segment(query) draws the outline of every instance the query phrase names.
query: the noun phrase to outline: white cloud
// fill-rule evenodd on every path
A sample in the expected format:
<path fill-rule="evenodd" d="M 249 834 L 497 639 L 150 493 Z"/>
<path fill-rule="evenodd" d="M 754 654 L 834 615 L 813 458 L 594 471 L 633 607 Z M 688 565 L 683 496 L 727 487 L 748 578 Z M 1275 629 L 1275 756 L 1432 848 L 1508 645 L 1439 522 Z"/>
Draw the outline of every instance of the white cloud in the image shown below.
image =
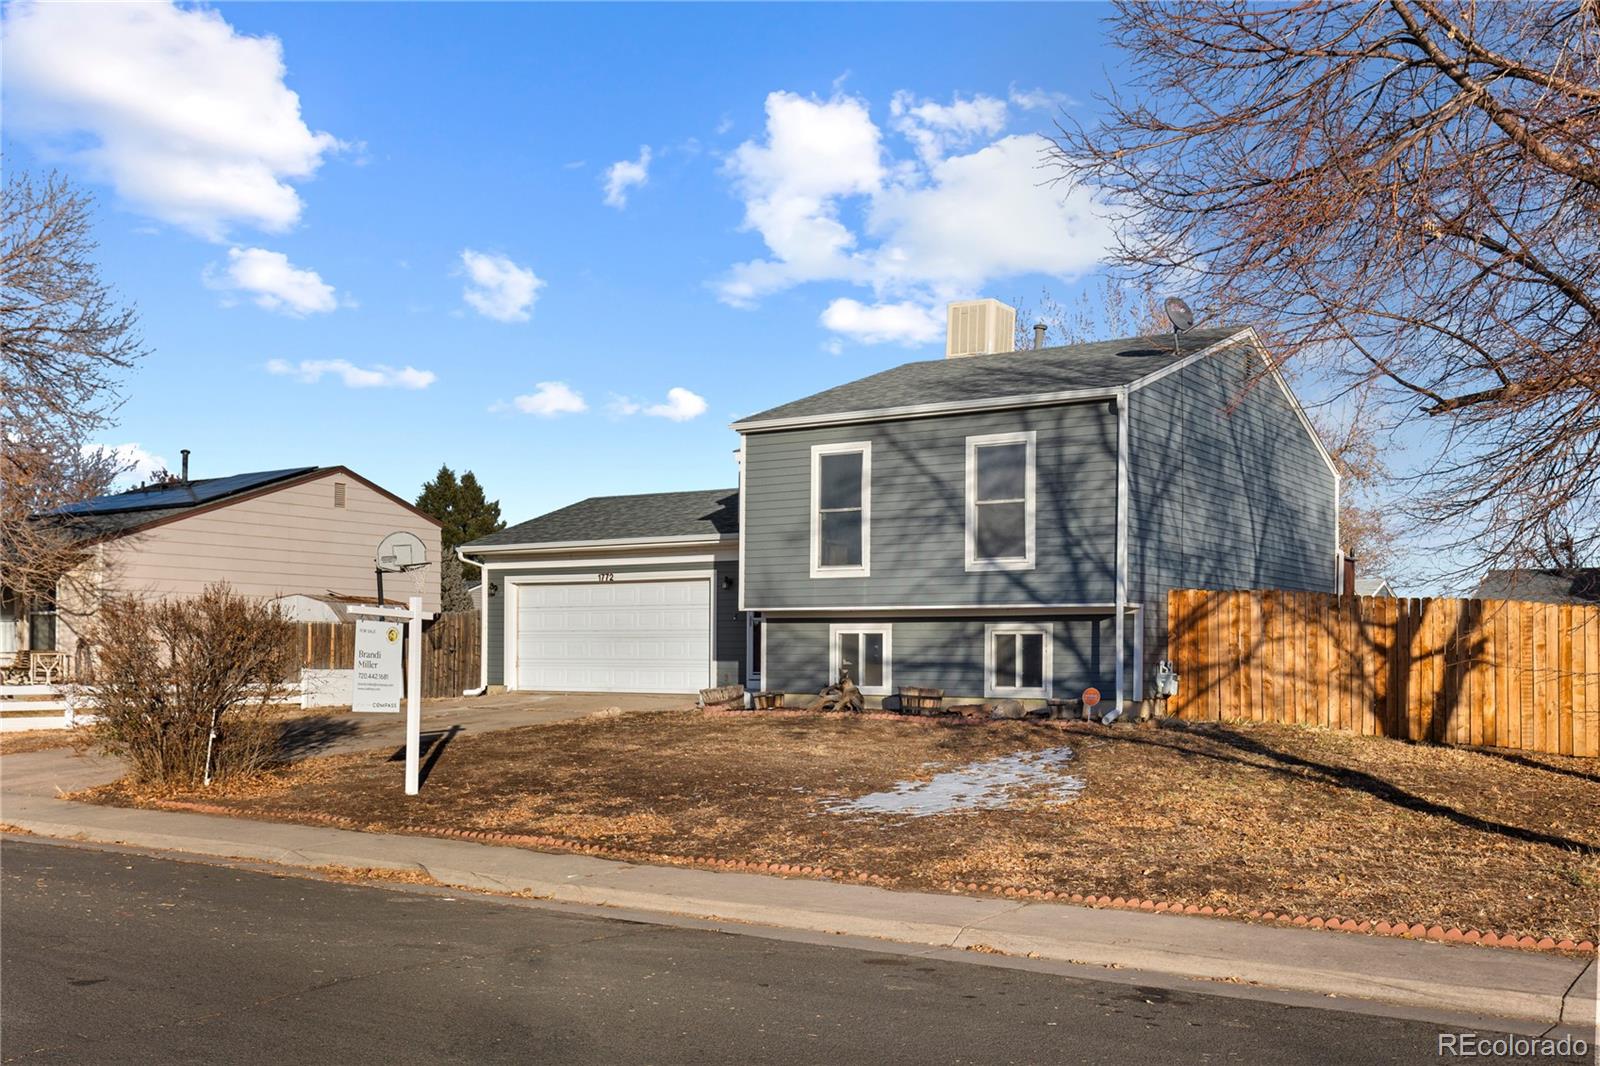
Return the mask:
<path fill-rule="evenodd" d="M 719 288 L 724 302 L 747 306 L 761 296 L 806 281 L 849 276 L 853 271 L 850 254 L 857 238 L 838 216 L 839 198 L 875 194 L 885 177 L 880 134 L 863 100 L 839 95 L 826 101 L 776 91 L 766 98 L 766 143 L 744 142 L 731 154 L 726 167 L 745 203 L 744 229 L 758 232 L 775 258 L 736 265 Z"/>
<path fill-rule="evenodd" d="M 687 388 L 673 387 L 668 390 L 665 403 L 645 404 L 625 396 L 613 396 L 607 408 L 616 416 L 628 416 L 641 413 L 651 417 L 658 417 L 680 422 L 691 420 L 705 413 L 708 408 L 707 400 Z"/>
<path fill-rule="evenodd" d="M 614 163 L 606 169 L 603 180 L 605 187 L 604 203 L 619 210 L 626 207 L 629 188 L 644 186 L 648 180 L 652 152 L 649 146 L 641 146 L 639 158 L 635 161 L 622 160 Z"/>
<path fill-rule="evenodd" d="M 933 166 L 953 148 L 969 145 L 977 138 L 997 135 L 1005 128 L 1008 116 L 1006 102 L 981 94 L 965 99 L 955 94 L 949 106 L 918 99 L 908 91 L 894 93 L 890 107 L 894 128 L 910 141 L 925 165 Z"/>
<path fill-rule="evenodd" d="M 295 316 L 332 312 L 339 304 L 333 287 L 324 282 L 316 272 L 293 266 L 285 254 L 258 248 L 231 248 L 228 252 L 228 263 L 223 267 L 209 266 L 202 277 L 206 284 L 215 289 L 248 293 L 257 305 L 265 309 Z"/>
<path fill-rule="evenodd" d="M 939 103 L 898 92 L 890 102 L 889 125 L 907 138 L 912 152 L 900 158 L 886 148 L 882 133 L 860 98 L 837 95 L 826 101 L 779 92 L 768 95 L 765 138 L 745 142 L 730 157 L 726 171 L 745 206 L 745 228 L 762 236 L 769 257 L 735 264 L 715 286 L 724 303 L 749 307 L 763 296 L 806 283 L 822 282 L 869 289 L 872 299 L 836 294 L 821 315 L 823 327 L 860 342 L 926 344 L 941 335 L 944 302 L 983 295 L 997 282 L 1036 273 L 1068 280 L 1096 268 L 1111 246 L 1110 212 L 1085 190 L 1057 183 L 1043 161 L 1050 142 L 1036 135 L 1006 135 L 1008 102 L 982 94 Z"/>
<path fill-rule="evenodd" d="M 399 368 L 383 364 L 361 367 L 343 359 L 327 360 L 304 360 L 293 363 L 280 359 L 272 359 L 266 365 L 268 372 L 276 375 L 291 376 L 304 383 L 311 384 L 318 382 L 325 376 L 338 377 L 347 388 L 401 388 L 411 390 L 425 389 L 437 380 L 436 373 L 408 366 Z"/>
<path fill-rule="evenodd" d="M 883 238 L 874 259 L 876 283 L 893 288 L 917 285 L 975 293 L 990 280 L 1030 273 L 1069 277 L 1094 269 L 1113 242 L 1109 210 L 1094 201 L 1087 190 L 1051 183 L 1052 173 L 1041 166 L 1049 142 L 1036 135 L 1007 136 L 971 154 L 948 157 L 930 170 L 926 184 L 888 187 L 869 208 L 868 231 Z"/>
<path fill-rule="evenodd" d="M 240 35 L 216 11 L 160 4 L 49 4 L 21 1 L 8 6 L 6 21 L 7 123 L 111 186 L 134 209 L 216 241 L 223 238 L 231 225 L 242 223 L 277 233 L 296 224 L 304 206 L 291 182 L 309 178 L 340 141 L 327 132 L 314 132 L 302 118 L 299 96 L 286 86 L 281 43 L 275 38 Z"/>
<path fill-rule="evenodd" d="M 497 403 L 491 410 L 503 410 L 509 407 L 521 412 L 541 417 L 553 417 L 565 414 L 582 413 L 589 408 L 581 395 L 562 382 L 538 382 L 533 393 L 516 396 L 509 405 Z"/>
<path fill-rule="evenodd" d="M 685 388 L 673 387 L 668 390 L 666 402 L 647 406 L 643 413 L 653 417 L 660 417 L 675 421 L 686 421 L 697 417 L 707 410 L 707 402 L 703 397 Z"/>
<path fill-rule="evenodd" d="M 921 344 L 937 339 L 945 330 L 945 320 L 939 309 L 910 302 L 865 305 L 851 298 L 839 298 L 831 302 L 821 315 L 820 321 L 825 328 L 862 343 L 874 344 L 892 341 L 907 344 Z M 830 349 L 837 355 L 839 349 Z"/>
<path fill-rule="evenodd" d="M 1026 110 L 1059 110 L 1075 103 L 1068 94 L 1039 88 L 1027 90 L 1012 86 L 1009 92 L 1009 101 L 1013 106 Z"/>
<path fill-rule="evenodd" d="M 466 248 L 459 256 L 470 282 L 463 291 L 463 297 L 470 306 L 486 317 L 503 322 L 519 322 L 528 320 L 539 292 L 546 284 L 529 268 L 520 266 L 504 255 L 485 253 Z"/>
<path fill-rule="evenodd" d="M 164 457 L 149 452 L 136 442 L 115 445 L 89 444 L 81 446 L 84 456 L 109 455 L 121 472 L 118 477 L 119 481 L 136 483 L 146 480 L 155 474 L 168 468 Z"/>

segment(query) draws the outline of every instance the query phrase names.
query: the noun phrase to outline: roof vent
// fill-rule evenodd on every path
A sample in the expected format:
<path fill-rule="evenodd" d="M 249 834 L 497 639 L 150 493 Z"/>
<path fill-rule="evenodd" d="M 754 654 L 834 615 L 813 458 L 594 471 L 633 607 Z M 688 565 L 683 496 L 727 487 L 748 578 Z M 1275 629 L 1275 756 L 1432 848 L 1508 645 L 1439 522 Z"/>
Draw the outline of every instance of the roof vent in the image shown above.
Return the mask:
<path fill-rule="evenodd" d="M 1014 350 L 1016 309 L 993 298 L 953 302 L 948 305 L 947 359 L 977 355 L 1010 352 Z"/>

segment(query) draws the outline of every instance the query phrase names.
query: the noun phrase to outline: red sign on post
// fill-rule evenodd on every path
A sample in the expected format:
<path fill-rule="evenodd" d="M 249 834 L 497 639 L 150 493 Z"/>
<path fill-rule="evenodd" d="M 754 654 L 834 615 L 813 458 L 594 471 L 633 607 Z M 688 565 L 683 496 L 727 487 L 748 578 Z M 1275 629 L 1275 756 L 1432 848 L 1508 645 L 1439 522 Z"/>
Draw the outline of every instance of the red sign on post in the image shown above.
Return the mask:
<path fill-rule="evenodd" d="M 1098 689 L 1090 687 L 1085 689 L 1082 695 L 1082 703 L 1086 708 L 1093 707 L 1099 703 L 1101 699 L 1101 695 Z"/>

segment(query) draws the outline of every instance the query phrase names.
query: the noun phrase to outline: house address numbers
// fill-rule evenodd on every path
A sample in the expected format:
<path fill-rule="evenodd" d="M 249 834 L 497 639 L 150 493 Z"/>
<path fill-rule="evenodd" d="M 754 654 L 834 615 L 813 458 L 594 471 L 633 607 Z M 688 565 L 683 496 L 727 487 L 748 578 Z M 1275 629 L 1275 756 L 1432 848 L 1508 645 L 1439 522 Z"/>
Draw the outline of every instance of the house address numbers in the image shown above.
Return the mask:
<path fill-rule="evenodd" d="M 611 571 L 600 571 L 597 575 L 597 580 L 601 583 L 605 583 L 614 582 L 615 578 L 615 573 Z"/>

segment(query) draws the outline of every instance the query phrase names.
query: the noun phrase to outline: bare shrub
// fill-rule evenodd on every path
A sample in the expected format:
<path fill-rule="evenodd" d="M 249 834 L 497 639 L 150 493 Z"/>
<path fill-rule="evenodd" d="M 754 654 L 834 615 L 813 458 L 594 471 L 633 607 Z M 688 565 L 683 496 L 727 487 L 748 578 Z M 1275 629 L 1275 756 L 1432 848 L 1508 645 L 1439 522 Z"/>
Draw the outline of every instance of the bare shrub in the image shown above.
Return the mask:
<path fill-rule="evenodd" d="M 150 601 L 121 597 L 108 599 L 98 614 L 91 638 L 97 651 L 94 678 L 84 688 L 97 713 L 96 738 L 105 750 L 127 758 L 134 782 L 190 788 L 205 779 L 207 741 L 213 728 L 218 732 L 211 754 L 212 779 L 246 776 L 266 768 L 279 759 L 278 724 L 266 713 L 289 696 L 285 683 L 297 664 L 293 624 L 285 619 L 278 605 L 236 594 L 225 584 L 216 584 L 194 599 Z"/>

